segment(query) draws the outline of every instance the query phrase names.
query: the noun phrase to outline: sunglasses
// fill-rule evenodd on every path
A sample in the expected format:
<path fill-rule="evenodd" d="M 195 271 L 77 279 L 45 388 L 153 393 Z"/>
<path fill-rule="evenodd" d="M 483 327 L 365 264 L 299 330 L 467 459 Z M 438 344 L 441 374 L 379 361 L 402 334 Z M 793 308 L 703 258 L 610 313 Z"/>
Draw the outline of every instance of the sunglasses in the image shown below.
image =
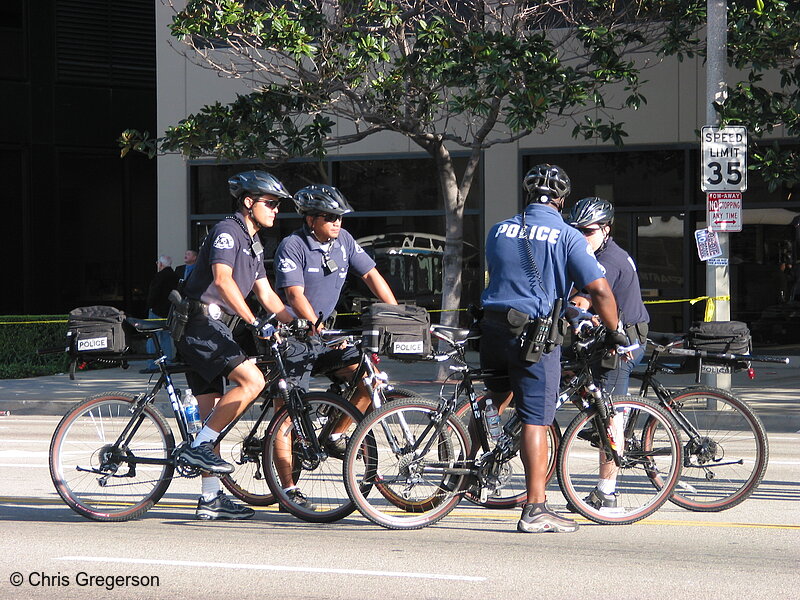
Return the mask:
<path fill-rule="evenodd" d="M 578 229 L 583 235 L 588 236 L 594 235 L 596 233 L 602 230 L 599 226 L 595 228 L 578 228 Z"/>
<path fill-rule="evenodd" d="M 316 218 L 318 217 L 324 219 L 328 223 L 332 223 L 338 221 L 342 219 L 342 215 L 324 214 L 317 214 L 313 216 Z"/>
<path fill-rule="evenodd" d="M 272 209 L 278 209 L 281 201 L 280 199 L 256 199 L 255 202 L 265 204 L 266 207 Z"/>

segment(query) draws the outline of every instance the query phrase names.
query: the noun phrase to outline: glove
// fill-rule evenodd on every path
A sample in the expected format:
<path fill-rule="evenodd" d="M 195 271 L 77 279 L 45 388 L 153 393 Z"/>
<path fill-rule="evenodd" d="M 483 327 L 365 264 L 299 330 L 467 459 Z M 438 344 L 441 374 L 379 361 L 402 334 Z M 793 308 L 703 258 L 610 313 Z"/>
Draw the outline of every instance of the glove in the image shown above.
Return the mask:
<path fill-rule="evenodd" d="M 268 317 L 264 317 L 257 319 L 252 323 L 246 326 L 259 338 L 268 338 L 276 333 L 276 328 L 269 322 L 275 315 L 271 315 Z"/>
<path fill-rule="evenodd" d="M 604 344 L 606 348 L 613 350 L 619 347 L 627 347 L 631 345 L 631 343 L 627 335 L 623 331 L 613 330 L 607 330 L 605 337 Z"/>

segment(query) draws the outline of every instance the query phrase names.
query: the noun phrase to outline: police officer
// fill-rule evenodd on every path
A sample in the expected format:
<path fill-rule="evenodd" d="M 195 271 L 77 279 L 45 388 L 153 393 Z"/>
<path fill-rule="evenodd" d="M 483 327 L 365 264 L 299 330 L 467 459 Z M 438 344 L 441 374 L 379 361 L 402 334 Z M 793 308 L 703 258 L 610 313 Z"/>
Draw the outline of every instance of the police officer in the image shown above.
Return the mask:
<path fill-rule="evenodd" d="M 229 191 L 238 203 L 238 212 L 217 223 L 211 230 L 200 249 L 192 275 L 186 282 L 184 294 L 190 303 L 190 314 L 183 337 L 177 343 L 180 354 L 193 370 L 187 373 L 187 381 L 197 397 L 202 418 L 209 417 L 189 448 L 178 459 L 209 474 L 220 476 L 232 472 L 235 468 L 215 454 L 214 443 L 220 432 L 249 406 L 265 386 L 264 376 L 233 339 L 232 330 L 237 319 L 241 319 L 252 329 L 266 336 L 274 331 L 265 319 L 257 320 L 244 298 L 252 291 L 267 311 L 276 314 L 282 322 L 290 322 L 293 318 L 268 282 L 263 261 L 263 248 L 256 233 L 262 228 L 273 227 L 280 201 L 291 197 L 280 181 L 264 171 L 247 171 L 228 179 Z M 249 508 L 233 502 L 222 493 L 218 478 L 206 475 L 202 482 L 202 495 L 198 502 L 196 517 L 202 519 L 247 519 L 255 513 Z M 236 385 L 225 392 L 223 378 L 228 379 Z"/>
<path fill-rule="evenodd" d="M 603 271 L 618 304 L 624 329 L 629 339 L 638 342 L 638 346 L 617 361 L 617 367 L 603 372 L 602 381 L 605 391 L 611 394 L 624 395 L 628 393 L 630 375 L 634 367 L 641 362 L 645 352 L 649 320 L 649 315 L 643 303 L 635 262 L 611 237 L 610 232 L 614 217 L 614 209 L 611 203 L 599 197 L 588 197 L 580 200 L 572 207 L 566 221 L 581 232 L 589 243 Z M 617 507 L 616 482 L 617 467 L 603 453 L 599 453 L 600 467 L 600 476 L 597 486 L 585 500 L 599 509 Z M 572 297 L 573 304 L 585 310 L 592 308 L 591 297 L 583 291 Z M 613 418 L 624 422 L 624 414 L 619 413 Z M 574 508 L 568 504 L 569 511 Z"/>
<path fill-rule="evenodd" d="M 639 342 L 640 346 L 630 353 L 627 360 L 620 360 L 618 368 L 604 373 L 604 384 L 606 392 L 620 395 L 627 395 L 631 371 L 644 357 L 650 318 L 642 299 L 636 265 L 631 256 L 615 242 L 610 234 L 611 227 L 614 217 L 614 207 L 610 202 L 598 197 L 588 197 L 580 200 L 573 206 L 566 221 L 582 233 L 589 243 L 603 271 L 617 302 L 624 328 L 630 340 Z M 573 303 L 585 310 L 592 308 L 589 294 L 581 292 L 572 298 Z"/>
<path fill-rule="evenodd" d="M 374 260 L 358 245 L 350 233 L 342 227 L 343 216 L 353 210 L 343 194 L 334 186 L 316 184 L 302 188 L 293 197 L 297 211 L 303 218 L 303 226 L 282 240 L 276 252 L 276 289 L 293 315 L 313 322 L 324 321 L 331 316 L 337 303 L 348 272 L 353 271 L 362 278 L 374 295 L 384 303 L 398 304 L 392 290 L 377 269 Z M 337 365 L 357 362 L 358 356 L 354 349 L 323 349 L 315 340 L 313 351 L 316 356 L 313 365 L 314 372 L 324 372 Z M 370 395 L 360 385 L 352 403 L 364 413 L 370 405 Z M 354 370 L 352 366 L 339 372 L 345 377 L 350 378 Z M 319 324 L 318 331 L 324 329 L 324 324 Z M 293 361 L 287 358 L 290 368 Z"/>
<path fill-rule="evenodd" d="M 516 409 L 523 424 L 521 454 L 525 470 L 528 502 L 518 523 L 518 530 L 527 533 L 576 531 L 577 522 L 554 513 L 546 503 L 545 487 L 548 456 L 546 429 L 553 422 L 560 378 L 560 347 L 556 345 L 533 362 L 520 351 L 520 336 L 529 320 L 551 316 L 557 300 L 567 298 L 574 284 L 588 292 L 603 323 L 612 331 L 618 328 L 617 307 L 609 286 L 585 238 L 576 230 L 566 225 L 560 215 L 566 197 L 570 191 L 570 180 L 562 168 L 543 163 L 531 169 L 524 177 L 523 184 L 529 203 L 522 213 L 494 225 L 488 235 L 486 250 L 489 284 L 482 296 L 484 312 L 480 353 L 482 368 L 496 372 L 485 380 L 486 386 L 499 405 L 508 402 L 510 390 L 516 400 Z"/>

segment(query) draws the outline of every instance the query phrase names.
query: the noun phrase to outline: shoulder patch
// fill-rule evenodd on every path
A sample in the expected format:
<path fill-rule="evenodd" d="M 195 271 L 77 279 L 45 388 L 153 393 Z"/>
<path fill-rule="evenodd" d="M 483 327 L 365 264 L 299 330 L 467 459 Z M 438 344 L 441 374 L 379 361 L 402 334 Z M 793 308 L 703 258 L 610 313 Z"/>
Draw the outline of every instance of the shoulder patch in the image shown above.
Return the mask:
<path fill-rule="evenodd" d="M 226 233 L 220 233 L 214 241 L 213 246 L 218 249 L 232 249 L 234 246 L 234 242 L 233 238 L 230 234 Z"/>
<path fill-rule="evenodd" d="M 294 261 L 288 258 L 280 258 L 278 266 L 278 270 L 283 273 L 288 273 L 297 270 L 298 266 Z"/>

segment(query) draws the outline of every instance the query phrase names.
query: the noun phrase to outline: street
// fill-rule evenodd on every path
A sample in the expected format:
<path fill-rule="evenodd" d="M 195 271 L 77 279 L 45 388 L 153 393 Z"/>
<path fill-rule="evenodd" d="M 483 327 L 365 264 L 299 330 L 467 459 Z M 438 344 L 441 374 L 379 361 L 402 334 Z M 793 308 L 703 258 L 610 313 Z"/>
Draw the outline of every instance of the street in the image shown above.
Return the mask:
<path fill-rule="evenodd" d="M 577 534 L 526 535 L 515 531 L 519 511 L 487 511 L 464 502 L 438 525 L 415 531 L 389 531 L 373 525 L 356 513 L 341 522 L 325 525 L 306 524 L 272 507 L 258 509 L 253 520 L 241 522 L 201 522 L 193 519 L 199 481 L 176 479 L 161 502 L 140 520 L 123 523 L 96 523 L 79 516 L 62 503 L 51 484 L 47 462 L 50 436 L 59 419 L 54 416 L 0 416 L 0 519 L 3 523 L 0 547 L 6 557 L 0 570 L 0 598 L 206 598 L 210 597 L 328 599 L 599 598 L 666 598 L 684 594 L 704 598 L 800 598 L 800 516 L 800 459 L 797 452 L 800 434 L 770 434 L 770 464 L 763 484 L 747 502 L 722 513 L 691 513 L 668 504 L 650 518 L 630 526 L 600 526 L 583 520 Z M 551 504 L 559 511 L 565 507 L 555 481 L 548 492 Z"/>

